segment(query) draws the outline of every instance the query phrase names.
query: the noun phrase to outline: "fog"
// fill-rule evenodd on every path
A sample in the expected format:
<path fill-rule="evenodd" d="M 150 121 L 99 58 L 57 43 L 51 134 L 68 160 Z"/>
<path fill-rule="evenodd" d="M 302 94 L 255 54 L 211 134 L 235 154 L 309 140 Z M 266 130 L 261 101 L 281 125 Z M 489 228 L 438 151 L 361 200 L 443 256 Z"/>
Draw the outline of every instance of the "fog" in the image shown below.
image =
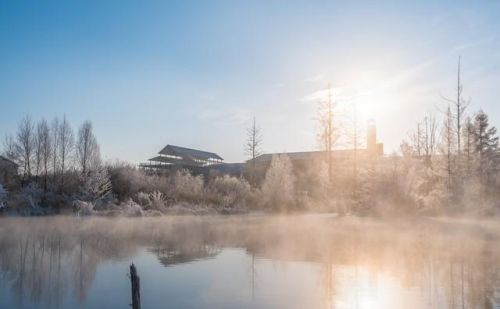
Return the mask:
<path fill-rule="evenodd" d="M 0 218 L 0 282 L 8 305 L 22 306 L 23 302 L 52 308 L 64 306 L 64 300 L 70 298 L 85 308 L 89 291 L 102 264 L 135 262 L 141 275 L 141 268 L 152 267 L 161 273 L 163 267 L 175 267 L 179 265 L 195 265 L 201 261 L 218 258 L 230 249 L 242 250 L 251 259 L 253 268 L 255 259 L 286 265 L 291 262 L 298 262 L 317 267 L 319 279 L 318 287 L 327 297 L 321 301 L 322 306 L 333 306 L 324 302 L 331 302 L 339 308 L 355 308 L 335 301 L 343 295 L 336 295 L 349 280 L 357 286 L 362 284 L 363 272 L 370 278 L 382 275 L 395 281 L 403 289 L 416 288 L 425 307 L 454 308 L 492 308 L 500 304 L 500 226 L 499 222 L 449 219 L 406 219 L 384 220 L 316 215 L 288 216 L 212 216 L 187 216 L 148 218 L 86 218 L 62 217 L 28 218 Z M 141 254 L 153 255 L 157 261 L 154 266 L 142 264 Z M 293 276 L 297 288 L 306 291 L 306 277 Z M 127 285 L 126 275 L 127 269 L 124 265 L 122 275 L 110 279 Z M 262 275 L 259 285 L 271 285 Z M 352 274 L 353 278 L 338 275 L 346 272 Z M 209 278 L 213 285 L 217 283 L 218 277 Z M 148 276 L 141 278 L 147 287 Z M 128 301 L 129 295 L 123 294 L 123 299 Z M 389 294 L 388 298 L 403 297 Z M 409 303 L 411 299 L 403 300 L 402 304 Z M 154 305 L 161 308 L 161 302 Z M 255 305 L 251 307 L 267 307 Z"/>

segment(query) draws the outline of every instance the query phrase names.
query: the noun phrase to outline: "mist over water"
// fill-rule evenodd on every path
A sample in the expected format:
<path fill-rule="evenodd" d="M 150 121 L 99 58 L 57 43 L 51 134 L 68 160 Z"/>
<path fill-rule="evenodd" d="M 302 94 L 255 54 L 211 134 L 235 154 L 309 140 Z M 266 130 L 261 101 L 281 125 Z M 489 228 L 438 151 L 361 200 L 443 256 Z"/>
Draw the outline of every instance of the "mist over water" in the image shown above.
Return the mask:
<path fill-rule="evenodd" d="M 130 302 L 130 283 L 127 275 L 129 263 L 134 262 L 141 278 L 142 308 L 500 308 L 500 226 L 499 222 L 449 219 L 411 219 L 383 220 L 314 215 L 263 217 L 265 216 L 244 216 L 129 218 L 120 219 L 59 217 L 47 218 L 0 218 L 0 308 L 126 308 Z"/>

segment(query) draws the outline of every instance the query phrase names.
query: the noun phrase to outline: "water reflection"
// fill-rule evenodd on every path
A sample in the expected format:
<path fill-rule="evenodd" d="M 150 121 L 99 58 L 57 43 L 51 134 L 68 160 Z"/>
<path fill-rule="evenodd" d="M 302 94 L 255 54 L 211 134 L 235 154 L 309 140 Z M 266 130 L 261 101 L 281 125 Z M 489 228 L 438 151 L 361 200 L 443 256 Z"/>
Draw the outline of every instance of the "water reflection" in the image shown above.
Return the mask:
<path fill-rule="evenodd" d="M 202 278 L 200 273 L 183 273 L 160 280 L 174 281 L 189 275 L 190 284 L 182 287 L 184 294 L 200 297 L 199 302 L 188 303 L 192 307 L 259 307 L 386 308 L 494 308 L 500 306 L 500 224 L 482 222 L 424 221 L 384 222 L 348 219 L 297 217 L 281 218 L 237 217 L 176 217 L 140 219 L 66 218 L 0 219 L 0 284 L 2 288 L 0 306 L 62 308 L 74 302 L 88 308 L 89 292 L 100 270 L 99 266 L 109 262 L 125 264 L 144 255 L 153 256 L 158 260 L 155 265 L 143 265 L 161 273 L 161 267 L 180 266 L 210 272 Z M 156 283 L 161 287 L 145 284 L 145 293 L 151 300 L 161 296 L 170 285 L 162 281 Z M 193 281 L 208 280 L 212 290 L 201 293 Z M 242 270 L 244 275 L 221 276 L 226 269 Z M 217 283 L 221 286 L 220 290 L 234 289 L 234 294 L 218 292 Z M 126 287 L 127 283 L 123 277 L 113 279 Z M 150 307 L 163 307 L 169 303 L 152 303 Z M 164 301 L 178 301 L 173 295 Z M 120 295 L 126 303 L 129 295 Z"/>

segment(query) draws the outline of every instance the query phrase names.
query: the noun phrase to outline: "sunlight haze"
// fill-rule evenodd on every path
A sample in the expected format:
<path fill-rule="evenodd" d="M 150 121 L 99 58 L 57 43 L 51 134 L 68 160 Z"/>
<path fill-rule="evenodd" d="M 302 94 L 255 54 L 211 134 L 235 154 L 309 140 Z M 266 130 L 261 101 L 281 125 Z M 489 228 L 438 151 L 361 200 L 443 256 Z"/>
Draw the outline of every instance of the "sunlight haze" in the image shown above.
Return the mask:
<path fill-rule="evenodd" d="M 497 1 L 468 2 L 442 1 L 394 2 L 377 1 L 360 3 L 327 1 L 296 2 L 280 1 L 224 1 L 187 3 L 183 1 L 150 1 L 143 5 L 131 1 L 37 2 L 3 1 L 0 5 L 0 108 L 0 132 L 10 132 L 25 112 L 36 118 L 65 114 L 74 124 L 92 118 L 105 160 L 118 158 L 135 163 L 144 161 L 168 143 L 216 151 L 228 162 L 239 162 L 245 159 L 242 147 L 246 129 L 255 115 L 264 136 L 264 152 L 296 151 L 317 149 L 314 121 L 316 102 L 306 99 L 331 83 L 332 87 L 348 88 L 360 95 L 358 105 L 363 119 L 373 118 L 377 123 L 379 139 L 385 143 L 386 154 L 398 149 L 400 141 L 427 110 L 445 107 L 446 103 L 440 96 L 453 96 L 458 55 L 462 55 L 464 96 L 471 99 L 471 109 L 482 108 L 492 114 L 492 121 L 500 121 L 499 107 L 497 103 L 500 65 L 500 42 L 498 37 L 500 5 Z"/>

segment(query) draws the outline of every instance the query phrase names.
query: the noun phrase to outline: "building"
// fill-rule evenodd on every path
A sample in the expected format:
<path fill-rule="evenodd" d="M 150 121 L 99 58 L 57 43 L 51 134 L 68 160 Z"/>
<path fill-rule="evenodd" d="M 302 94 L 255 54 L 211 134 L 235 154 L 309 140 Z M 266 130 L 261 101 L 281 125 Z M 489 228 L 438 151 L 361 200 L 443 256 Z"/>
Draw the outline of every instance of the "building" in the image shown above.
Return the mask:
<path fill-rule="evenodd" d="M 177 146 L 173 145 L 166 145 L 158 154 L 158 155 L 148 160 L 148 162 L 139 164 L 139 167 L 149 171 L 156 171 L 176 169 L 188 169 L 197 172 L 209 166 L 218 165 L 223 163 L 223 158 L 216 153 Z"/>
<path fill-rule="evenodd" d="M 18 174 L 18 164 L 17 164 L 11 160 L 2 156 L 0 156 L 0 184 L 4 185 L 5 187 L 10 188 L 17 186 L 19 181 Z"/>
<path fill-rule="evenodd" d="M 383 147 L 383 143 L 378 143 L 377 140 L 376 126 L 373 121 L 369 121 L 367 127 L 366 146 L 365 148 L 351 149 L 336 149 L 332 150 L 332 158 L 339 161 L 351 159 L 355 156 L 360 160 L 371 158 L 375 158 L 383 156 L 384 152 Z M 305 151 L 303 152 L 270 153 L 263 154 L 247 162 L 248 163 L 265 164 L 271 161 L 273 156 L 287 155 L 294 164 L 295 165 L 307 162 L 312 162 L 322 160 L 326 160 L 328 155 L 326 151 Z"/>
<path fill-rule="evenodd" d="M 289 157 L 295 167 L 301 168 L 301 166 L 319 162 L 327 159 L 327 151 L 321 151 L 290 152 L 284 153 L 271 153 L 263 154 L 255 158 L 244 163 L 225 163 L 223 158 L 216 153 L 188 148 L 171 145 L 167 145 L 154 157 L 148 160 L 148 162 L 139 164 L 139 167 L 147 171 L 153 172 L 172 171 L 172 170 L 187 169 L 194 174 L 200 174 L 208 176 L 226 175 L 239 176 L 244 174 L 249 165 L 259 174 L 264 175 L 274 155 L 285 155 Z M 340 149 L 332 151 L 332 157 L 336 162 L 340 162 L 351 159 L 355 157 L 361 161 L 370 158 L 377 158 L 383 156 L 383 144 L 377 142 L 377 135 L 375 123 L 371 120 L 367 126 L 366 147 L 357 149 Z"/>

